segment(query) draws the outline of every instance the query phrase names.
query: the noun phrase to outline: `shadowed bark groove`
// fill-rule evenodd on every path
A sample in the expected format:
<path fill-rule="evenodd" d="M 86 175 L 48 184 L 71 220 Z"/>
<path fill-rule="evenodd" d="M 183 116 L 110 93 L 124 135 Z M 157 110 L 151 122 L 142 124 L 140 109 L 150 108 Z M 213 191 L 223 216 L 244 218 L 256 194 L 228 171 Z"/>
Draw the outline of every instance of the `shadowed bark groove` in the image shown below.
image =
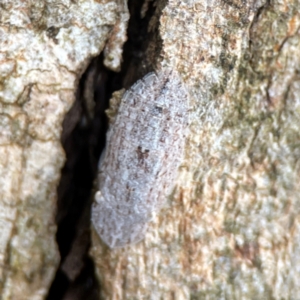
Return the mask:
<path fill-rule="evenodd" d="M 76 96 L 76 100 L 71 109 L 66 116 L 63 123 L 62 144 L 66 153 L 67 160 L 62 171 L 62 175 L 58 189 L 58 204 L 56 220 L 58 226 L 57 237 L 61 258 L 60 264 L 48 296 L 47 300 L 68 299 L 99 299 L 99 288 L 95 279 L 93 263 L 88 255 L 90 243 L 90 209 L 93 198 L 93 186 L 97 171 L 98 161 L 104 146 L 107 122 L 104 111 L 108 106 L 108 101 L 114 91 L 130 86 L 142 74 L 153 67 L 146 64 L 140 67 L 140 60 L 146 59 L 145 50 L 148 43 L 147 24 L 154 11 L 151 2 L 145 15 L 142 19 L 140 13 L 143 3 L 139 1 L 130 1 L 129 8 L 131 17 L 129 21 L 128 34 L 128 40 L 124 46 L 123 62 L 120 73 L 116 73 L 108 70 L 103 66 L 103 54 L 93 60 L 81 78 Z"/>

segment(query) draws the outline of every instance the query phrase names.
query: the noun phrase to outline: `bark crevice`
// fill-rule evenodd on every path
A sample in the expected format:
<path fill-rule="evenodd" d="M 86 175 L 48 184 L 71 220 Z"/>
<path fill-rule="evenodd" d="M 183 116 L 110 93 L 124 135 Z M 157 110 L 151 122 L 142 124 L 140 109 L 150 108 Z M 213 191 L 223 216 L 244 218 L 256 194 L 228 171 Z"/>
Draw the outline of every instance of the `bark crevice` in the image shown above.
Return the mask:
<path fill-rule="evenodd" d="M 130 18 L 128 28 L 128 41 L 124 44 L 123 62 L 119 73 L 108 70 L 103 64 L 103 54 L 93 59 L 79 81 L 75 102 L 65 118 L 63 125 L 62 142 L 66 155 L 66 160 L 58 189 L 58 199 L 56 220 L 58 229 L 56 237 L 61 257 L 61 261 L 47 298 L 48 300 L 71 299 L 99 299 L 99 285 L 94 274 L 94 264 L 88 253 L 90 245 L 90 208 L 93 200 L 94 184 L 97 173 L 98 160 L 105 145 L 105 136 L 107 128 L 107 118 L 104 110 L 108 108 L 108 102 L 113 92 L 130 86 L 145 73 L 149 72 L 153 68 L 147 60 L 147 52 L 149 48 L 149 41 L 157 36 L 157 28 L 148 33 L 149 22 L 158 9 L 149 1 L 147 9 L 142 16 L 141 12 L 144 2 L 136 1 L 129 1 Z"/>

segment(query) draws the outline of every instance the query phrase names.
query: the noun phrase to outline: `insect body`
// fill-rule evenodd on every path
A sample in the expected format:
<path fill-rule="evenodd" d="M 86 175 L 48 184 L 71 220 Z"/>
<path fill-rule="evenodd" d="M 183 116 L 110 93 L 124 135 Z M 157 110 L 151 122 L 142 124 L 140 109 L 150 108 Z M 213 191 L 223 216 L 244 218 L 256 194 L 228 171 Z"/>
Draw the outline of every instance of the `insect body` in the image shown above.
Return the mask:
<path fill-rule="evenodd" d="M 118 115 L 107 134 L 107 145 L 99 166 L 99 190 L 96 194 L 92 212 L 92 221 L 96 230 L 104 242 L 112 248 L 119 247 L 138 242 L 143 238 L 148 225 L 151 220 L 152 214 L 156 212 L 174 184 L 179 164 L 183 155 L 185 140 L 185 131 L 188 119 L 188 95 L 177 73 L 168 70 L 157 73 L 150 73 L 133 85 L 123 96 Z"/>

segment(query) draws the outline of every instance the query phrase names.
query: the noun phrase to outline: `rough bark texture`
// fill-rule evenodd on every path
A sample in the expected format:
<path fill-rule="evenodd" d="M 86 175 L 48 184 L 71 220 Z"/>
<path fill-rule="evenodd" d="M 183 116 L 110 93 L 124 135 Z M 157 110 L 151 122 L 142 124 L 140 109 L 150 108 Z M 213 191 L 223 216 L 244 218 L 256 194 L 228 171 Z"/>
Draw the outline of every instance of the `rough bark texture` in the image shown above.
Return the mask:
<path fill-rule="evenodd" d="M 139 7 L 139 11 L 133 9 L 131 17 L 140 13 L 142 26 L 131 26 L 138 39 L 131 41 L 132 45 L 144 42 L 144 48 L 134 53 L 130 61 L 125 57 L 122 70 L 124 87 L 159 65 L 176 70 L 183 78 L 190 94 L 190 131 L 186 144 L 186 154 L 180 168 L 173 195 L 152 223 L 144 241 L 136 245 L 113 251 L 104 246 L 93 230 L 91 254 L 96 263 L 103 299 L 298 299 L 300 294 L 300 187 L 299 183 L 300 131 L 300 0 L 273 1 L 261 0 L 191 0 L 147 1 L 132 1 L 132 7 Z M 65 158 L 60 140 L 63 119 L 74 101 L 79 79 L 91 58 L 104 50 L 104 65 L 113 70 L 119 70 L 128 17 L 125 3 L 121 1 L 64 0 L 58 1 L 10 1 L 0 2 L 0 270 L 0 299 L 44 299 L 59 262 L 59 256 L 55 240 L 56 226 L 54 220 L 56 205 L 56 190 Z M 81 242 L 85 235 L 81 226 L 88 217 L 88 207 L 78 221 L 77 234 L 83 238 L 75 240 L 60 267 L 70 281 L 77 279 L 82 263 Z M 93 103 L 88 78 L 85 92 L 87 116 L 93 118 Z M 71 119 L 67 121 L 66 136 L 82 119 L 77 116 L 75 121 Z M 63 298 L 74 300 L 78 290 L 74 289 Z M 143 32 L 146 19 L 152 14 L 147 33 Z M 81 110 L 74 105 L 75 116 Z M 70 183 L 61 182 L 62 190 Z M 94 77 L 97 68 L 91 68 Z M 129 44 L 127 52 L 133 51 Z"/>
<path fill-rule="evenodd" d="M 190 91 L 190 132 L 186 145 L 186 153 L 173 197 L 152 223 L 144 241 L 136 245 L 120 249 L 111 250 L 102 244 L 97 235 L 93 232 L 93 246 L 91 252 L 96 262 L 104 299 L 298 299 L 300 294 L 300 223 L 299 210 L 300 204 L 299 165 L 300 149 L 300 31 L 300 2 L 296 0 L 282 1 L 203 0 L 199 1 L 170 0 L 164 7 L 158 0 L 156 11 L 148 28 L 158 25 L 162 43 L 160 64 L 177 70 L 183 77 Z M 149 43 L 149 58 L 156 45 Z"/>
<path fill-rule="evenodd" d="M 120 4 L 115 1 L 54 1 L 1 1 L 0 8 L 0 157 L 0 299 L 44 299 L 52 280 L 59 261 L 59 256 L 55 239 L 56 228 L 54 219 L 56 208 L 56 190 L 65 158 L 60 141 L 63 118 L 73 103 L 79 78 L 92 56 L 98 54 L 104 47 L 107 39 L 120 14 Z M 122 11 L 122 20 L 126 19 Z"/>

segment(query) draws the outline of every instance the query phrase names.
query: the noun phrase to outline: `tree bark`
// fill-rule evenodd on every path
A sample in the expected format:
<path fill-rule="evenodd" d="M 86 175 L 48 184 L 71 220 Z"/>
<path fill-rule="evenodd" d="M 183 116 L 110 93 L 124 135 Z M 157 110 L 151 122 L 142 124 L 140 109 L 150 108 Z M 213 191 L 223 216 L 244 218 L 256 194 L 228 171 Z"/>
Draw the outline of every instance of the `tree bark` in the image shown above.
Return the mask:
<path fill-rule="evenodd" d="M 93 244 L 91 251 L 101 283 L 103 299 L 296 299 L 300 293 L 300 255 L 299 197 L 300 113 L 300 69 L 299 1 L 220 1 L 187 1 L 171 0 L 163 6 L 159 1 L 149 25 L 150 30 L 158 24 L 161 43 L 159 65 L 177 70 L 183 78 L 190 92 L 190 129 L 186 144 L 185 158 L 182 162 L 174 194 L 156 217 L 142 242 L 125 248 L 111 250 L 102 244 L 94 231 L 92 236 Z M 148 46 L 148 57 L 150 61 L 154 56 L 151 49 L 157 49 L 156 38 Z"/>
<path fill-rule="evenodd" d="M 189 92 L 189 133 L 186 141 L 185 158 L 182 162 L 172 195 L 151 224 L 144 240 L 138 244 L 112 250 L 104 245 L 93 230 L 91 254 L 95 262 L 103 299 L 297 299 L 300 292 L 300 228 L 299 224 L 300 90 L 300 35 L 300 2 L 296 0 L 278 1 L 258 0 L 146 1 L 138 13 L 143 17 L 151 15 L 147 28 L 145 47 L 138 52 L 137 59 L 130 61 L 124 56 L 123 74 L 125 88 L 149 69 L 164 67 L 176 70 L 181 76 Z M 56 211 L 57 189 L 65 156 L 61 145 L 62 123 L 74 101 L 79 79 L 93 56 L 104 53 L 104 65 L 112 70 L 119 70 L 128 17 L 125 3 L 121 1 L 3 1 L 0 5 L 0 209 L 0 299 L 45 299 L 59 263 L 59 256 L 55 240 L 56 226 L 54 216 Z M 74 256 L 68 256 L 61 267 L 70 279 L 78 277 L 79 270 L 74 257 L 82 250 L 77 239 L 70 251 Z M 71 132 L 78 118 L 64 130 Z M 92 117 L 93 103 L 86 103 Z M 132 31 L 141 30 L 137 25 Z"/>
<path fill-rule="evenodd" d="M 74 102 L 78 81 L 91 58 L 101 52 L 110 33 L 118 18 L 120 7 L 116 1 L 17 1 L 0 1 L 0 64 L 1 74 L 0 97 L 0 260 L 1 267 L 0 278 L 0 299 L 45 299 L 59 262 L 59 255 L 55 240 L 56 226 L 54 217 L 56 210 L 56 191 L 65 157 L 60 140 L 64 116 Z"/>

